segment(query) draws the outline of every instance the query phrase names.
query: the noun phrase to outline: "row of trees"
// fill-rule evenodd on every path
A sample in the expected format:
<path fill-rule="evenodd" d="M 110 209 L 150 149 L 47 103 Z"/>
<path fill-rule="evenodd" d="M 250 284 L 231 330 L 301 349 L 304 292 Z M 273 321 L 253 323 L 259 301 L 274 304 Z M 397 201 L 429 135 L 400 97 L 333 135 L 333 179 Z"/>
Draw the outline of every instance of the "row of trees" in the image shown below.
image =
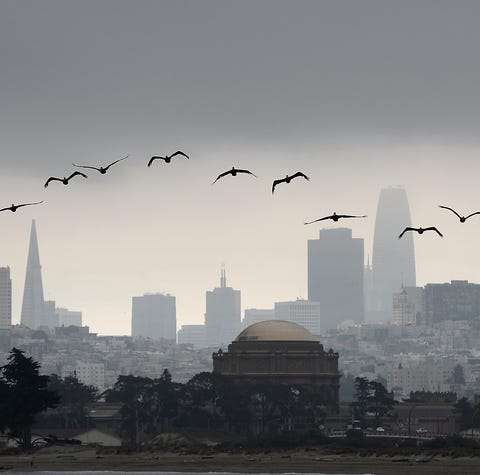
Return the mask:
<path fill-rule="evenodd" d="M 167 369 L 158 379 L 130 376 L 120 376 L 113 388 L 105 393 L 106 402 L 122 402 L 122 436 L 133 443 L 147 437 L 169 430 L 173 427 L 198 427 L 224 429 L 244 434 L 250 430 L 259 433 L 281 430 L 291 430 L 302 427 L 318 427 L 323 423 L 325 416 L 325 409 L 314 395 L 303 388 L 285 385 L 259 384 L 254 386 L 233 384 L 231 380 L 219 374 L 208 372 L 199 373 L 186 383 L 182 384 L 173 382 Z"/>
<path fill-rule="evenodd" d="M 300 386 L 261 383 L 254 385 L 236 385 L 227 377 L 211 372 L 198 373 L 185 384 L 173 382 L 169 370 L 164 370 L 160 378 L 153 378 L 130 376 L 119 376 L 113 388 L 104 393 L 106 402 L 122 402 L 121 417 L 121 435 L 126 440 L 135 443 L 173 428 L 198 427 L 223 429 L 239 433 L 262 433 L 303 428 L 319 428 L 324 422 L 326 410 L 315 394 Z M 39 363 L 26 356 L 23 351 L 14 348 L 10 353 L 7 364 L 0 368 L 0 430 L 7 433 L 25 447 L 30 446 L 31 428 L 34 423 L 43 428 L 85 428 L 89 426 L 89 418 L 86 409 L 87 405 L 99 399 L 98 391 L 93 387 L 80 383 L 74 375 L 64 378 L 41 375 Z M 373 414 L 376 426 L 380 425 L 382 418 L 389 414 L 395 402 L 380 382 L 356 377 L 354 410 L 356 418 L 366 425 L 367 414 Z"/>

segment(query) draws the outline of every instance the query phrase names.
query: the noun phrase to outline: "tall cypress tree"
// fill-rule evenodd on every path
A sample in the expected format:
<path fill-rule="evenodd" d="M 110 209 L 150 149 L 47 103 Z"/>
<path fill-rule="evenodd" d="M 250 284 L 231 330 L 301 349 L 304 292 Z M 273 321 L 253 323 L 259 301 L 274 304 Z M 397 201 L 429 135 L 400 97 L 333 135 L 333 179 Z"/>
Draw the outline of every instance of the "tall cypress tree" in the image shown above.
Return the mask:
<path fill-rule="evenodd" d="M 10 436 L 18 440 L 22 447 L 27 448 L 31 446 L 31 427 L 35 420 L 36 415 L 48 408 L 53 408 L 59 403 L 59 397 L 56 392 L 46 389 L 50 377 L 39 374 L 40 364 L 32 358 L 26 356 L 22 350 L 13 348 L 8 359 L 8 363 L 0 368 L 0 429 L 8 428 Z"/>

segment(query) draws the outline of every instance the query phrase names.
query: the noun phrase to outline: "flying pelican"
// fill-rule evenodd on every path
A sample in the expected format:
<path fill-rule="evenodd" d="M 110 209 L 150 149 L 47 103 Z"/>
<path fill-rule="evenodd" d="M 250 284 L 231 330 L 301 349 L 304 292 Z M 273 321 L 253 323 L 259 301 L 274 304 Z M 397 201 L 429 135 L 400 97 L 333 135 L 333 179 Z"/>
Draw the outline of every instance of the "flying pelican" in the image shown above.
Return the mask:
<path fill-rule="evenodd" d="M 99 167 L 87 166 L 72 164 L 73 166 L 81 168 L 92 169 L 96 170 L 102 174 L 105 174 L 111 166 L 129 157 L 129 155 L 115 161 L 104 167 Z"/>
<path fill-rule="evenodd" d="M 47 181 L 44 186 L 45 188 L 48 187 L 49 183 L 52 181 L 59 181 L 66 185 L 69 183 L 69 180 L 78 175 L 87 178 L 87 177 L 88 176 L 81 172 L 75 171 L 68 177 L 59 178 L 55 177 L 50 177 Z"/>
<path fill-rule="evenodd" d="M 183 156 L 188 159 L 190 157 L 181 151 L 176 151 L 176 152 L 170 155 L 162 156 L 152 156 L 147 165 L 149 167 L 150 167 L 153 161 L 159 159 L 164 160 L 165 163 L 170 163 L 172 158 L 179 155 Z"/>
<path fill-rule="evenodd" d="M 459 219 L 461 223 L 463 223 L 469 218 L 475 215 L 480 214 L 480 211 L 472 213 L 467 216 L 462 216 L 459 214 L 453 209 L 449 207 L 445 206 L 439 205 L 440 208 L 447 209 L 453 212 Z"/>
<path fill-rule="evenodd" d="M 426 231 L 434 231 L 441 237 L 443 237 L 443 235 L 436 227 L 432 226 L 433 227 L 421 228 L 423 227 L 416 228 L 410 227 L 406 227 L 399 236 L 399 240 L 407 231 L 415 231 L 419 234 L 423 234 Z"/>
<path fill-rule="evenodd" d="M 239 173 L 244 173 L 252 175 L 255 177 L 257 177 L 257 176 L 248 170 L 240 169 L 235 169 L 235 167 L 232 167 L 232 169 L 222 173 L 218 175 L 218 176 L 212 184 L 212 185 L 216 183 L 219 179 L 229 174 L 233 175 L 231 176 L 236 176 L 238 172 Z"/>
<path fill-rule="evenodd" d="M 286 175 L 286 177 L 282 179 L 280 179 L 274 180 L 272 187 L 272 194 L 274 193 L 275 187 L 279 184 L 284 182 L 288 184 L 293 179 L 297 177 L 302 177 L 306 179 L 308 181 L 310 178 L 303 173 L 301 172 L 296 172 L 296 173 L 290 176 Z"/>
<path fill-rule="evenodd" d="M 39 202 L 21 204 L 17 205 L 13 204 L 11 206 L 0 209 L 0 212 L 4 211 L 9 210 L 12 212 L 16 212 L 18 208 L 26 206 L 35 205 L 43 203 L 43 200 Z"/>
<path fill-rule="evenodd" d="M 330 219 L 336 222 L 340 219 L 343 218 L 363 218 L 367 217 L 367 215 L 363 215 L 359 216 L 360 215 L 354 215 L 336 214 L 336 212 L 335 211 L 332 215 L 320 218 L 316 220 L 309 222 L 305 222 L 304 224 L 306 225 L 321 221 Z"/>

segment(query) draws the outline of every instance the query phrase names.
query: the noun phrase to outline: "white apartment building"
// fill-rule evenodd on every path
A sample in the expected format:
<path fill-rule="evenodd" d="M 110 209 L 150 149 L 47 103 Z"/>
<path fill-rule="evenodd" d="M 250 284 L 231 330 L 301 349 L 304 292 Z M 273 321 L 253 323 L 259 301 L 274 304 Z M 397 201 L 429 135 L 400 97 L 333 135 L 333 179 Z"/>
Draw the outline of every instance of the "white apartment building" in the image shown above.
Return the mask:
<path fill-rule="evenodd" d="M 57 322 L 57 326 L 64 326 L 66 327 L 71 326 L 75 326 L 82 327 L 82 311 L 71 311 L 65 308 L 56 308 L 55 311 Z"/>
<path fill-rule="evenodd" d="M 62 372 L 62 377 L 70 376 L 75 373 L 77 380 L 86 385 L 90 385 L 95 387 L 101 392 L 105 390 L 105 367 L 104 363 L 89 363 L 79 362 L 72 368 L 64 368 Z"/>
<path fill-rule="evenodd" d="M 205 325 L 201 324 L 191 325 L 182 325 L 180 329 L 177 333 L 177 340 L 178 344 L 191 344 L 194 349 L 207 348 L 206 337 L 206 330 Z"/>
<path fill-rule="evenodd" d="M 268 320 L 275 320 L 275 309 L 245 309 L 244 314 L 244 318 L 242 322 L 242 328 L 245 328 L 253 324 Z"/>
<path fill-rule="evenodd" d="M 288 321 L 296 323 L 302 326 L 308 330 L 314 335 L 320 335 L 320 303 L 312 301 L 300 299 L 295 300 L 297 301 L 277 302 L 274 305 L 274 311 L 275 319 Z"/>

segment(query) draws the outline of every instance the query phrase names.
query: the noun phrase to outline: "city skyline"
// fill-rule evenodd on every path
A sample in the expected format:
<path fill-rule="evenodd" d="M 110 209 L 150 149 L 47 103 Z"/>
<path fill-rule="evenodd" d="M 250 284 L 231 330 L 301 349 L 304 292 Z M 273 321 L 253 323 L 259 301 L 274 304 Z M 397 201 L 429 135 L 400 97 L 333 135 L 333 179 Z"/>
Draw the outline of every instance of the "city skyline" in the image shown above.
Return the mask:
<path fill-rule="evenodd" d="M 455 280 L 480 281 L 477 244 L 480 221 L 477 216 L 463 224 L 438 205 L 450 206 L 464 214 L 478 210 L 476 198 L 480 130 L 478 85 L 480 68 L 473 60 L 480 35 L 476 23 L 480 6 L 469 2 L 329 2 L 142 2 L 142 8 L 132 2 L 27 2 L 6 0 L 0 8 L 0 58 L 2 62 L 0 97 L 1 208 L 14 203 L 45 201 L 40 205 L 0 213 L 0 267 L 11 267 L 14 324 L 19 322 L 30 224 L 35 217 L 40 241 L 45 298 L 82 311 L 84 323 L 103 335 L 129 333 L 131 296 L 160 291 L 177 296 L 177 325 L 203 323 L 205 290 L 216 286 L 219 266 L 225 262 L 232 287 L 242 290 L 243 308 L 271 308 L 274 302 L 307 297 L 307 241 L 318 236 L 319 226 L 302 223 L 335 212 L 369 216 L 352 224 L 354 235 L 365 239 L 365 257 L 372 259 L 374 221 L 379 189 L 401 183 L 408 192 L 413 226 L 437 226 L 445 236 L 414 236 L 418 285 Z M 99 166 L 129 155 L 103 176 L 95 171 L 65 187 L 58 182 L 42 187 L 49 176 L 66 176 L 74 170 L 72 163 Z M 305 173 L 311 181 L 294 181 L 271 194 L 272 180 L 299 171 Z M 234 166 L 251 170 L 259 177 L 227 177 L 210 187 L 216 175 Z M 146 166 L 149 158 L 181 149 L 191 158 Z"/>

